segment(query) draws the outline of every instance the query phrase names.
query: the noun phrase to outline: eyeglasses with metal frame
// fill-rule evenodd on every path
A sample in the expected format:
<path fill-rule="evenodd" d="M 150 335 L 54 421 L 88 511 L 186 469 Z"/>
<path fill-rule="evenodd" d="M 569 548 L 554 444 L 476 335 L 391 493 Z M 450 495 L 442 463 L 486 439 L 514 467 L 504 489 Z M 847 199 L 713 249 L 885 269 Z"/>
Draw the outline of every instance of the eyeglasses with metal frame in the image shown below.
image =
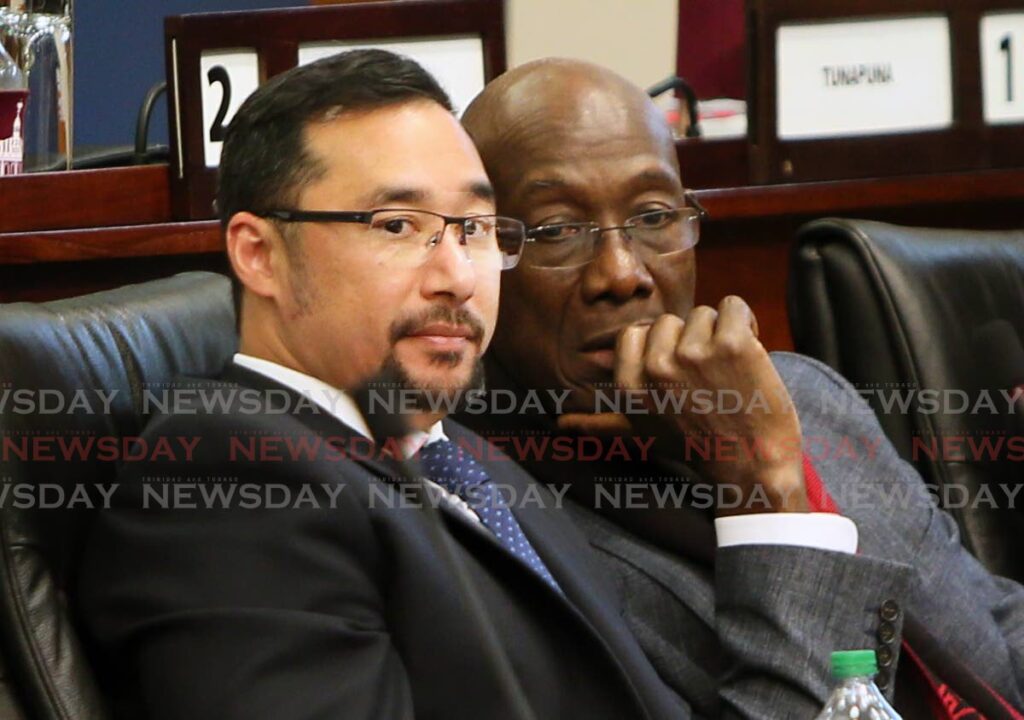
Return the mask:
<path fill-rule="evenodd" d="M 467 255 L 473 262 L 485 262 L 500 255 L 502 271 L 514 268 L 520 259 L 526 239 L 525 225 L 517 219 L 488 214 L 461 216 L 450 216 L 426 210 L 406 208 L 382 208 L 365 211 L 334 211 L 279 209 L 258 213 L 261 217 L 287 223 L 345 223 L 367 225 L 367 241 L 378 243 L 390 253 L 389 260 L 418 265 L 426 260 L 430 248 L 440 243 L 448 226 L 455 225 L 459 230 L 459 243 L 466 248 Z"/>
<path fill-rule="evenodd" d="M 595 222 L 574 222 L 547 224 L 526 228 L 527 247 L 524 254 L 525 262 L 531 266 L 551 268 L 577 268 L 588 264 L 597 256 L 600 236 L 605 232 L 620 231 L 640 253 L 650 255 L 664 255 L 690 249 L 698 243 L 700 221 L 709 215 L 692 193 L 684 193 L 685 206 L 651 210 L 628 218 L 622 225 L 602 227 Z"/>

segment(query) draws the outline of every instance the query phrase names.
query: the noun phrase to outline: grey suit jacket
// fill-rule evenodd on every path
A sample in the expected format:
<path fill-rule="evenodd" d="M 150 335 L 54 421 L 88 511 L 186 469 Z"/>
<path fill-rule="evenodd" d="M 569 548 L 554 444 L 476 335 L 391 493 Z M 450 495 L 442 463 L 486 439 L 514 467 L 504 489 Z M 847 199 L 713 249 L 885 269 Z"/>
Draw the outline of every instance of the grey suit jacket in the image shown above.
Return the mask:
<path fill-rule="evenodd" d="M 869 408 L 843 378 L 819 362 L 796 354 L 776 353 L 772 357 L 796 404 L 812 461 L 842 512 L 857 523 L 860 540 L 857 555 L 778 545 L 750 545 L 714 550 L 710 514 L 682 508 L 670 510 L 700 539 L 672 547 L 644 538 L 581 503 L 571 507 L 576 521 L 600 555 L 624 600 L 625 618 L 662 677 L 699 715 L 717 716 L 723 702 L 746 717 L 787 719 L 814 716 L 826 699 L 832 683 L 828 673 L 829 653 L 839 649 L 876 648 L 883 667 L 878 679 L 891 695 L 906 615 L 929 630 L 946 649 L 1011 702 L 1021 707 L 1024 678 L 1024 589 L 1010 581 L 992 576 L 962 548 L 954 521 L 937 507 L 917 472 L 898 457 Z M 740 694 L 721 689 L 723 681 L 759 667 L 771 681 L 751 678 Z M 643 476 L 665 471 L 649 464 L 636 464 L 628 471 Z M 834 410 L 845 402 L 849 412 Z"/>

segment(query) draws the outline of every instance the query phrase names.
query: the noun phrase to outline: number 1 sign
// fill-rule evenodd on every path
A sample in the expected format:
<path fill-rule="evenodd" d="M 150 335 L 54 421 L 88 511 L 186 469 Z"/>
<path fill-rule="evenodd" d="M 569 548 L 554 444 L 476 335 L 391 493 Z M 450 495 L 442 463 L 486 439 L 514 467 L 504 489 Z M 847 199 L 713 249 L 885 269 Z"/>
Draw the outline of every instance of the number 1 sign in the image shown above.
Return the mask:
<path fill-rule="evenodd" d="M 1024 166 L 1024 0 L 772 0 L 746 0 L 749 35 L 750 87 L 748 92 L 751 174 L 755 183 L 798 182 L 989 169 Z"/>
<path fill-rule="evenodd" d="M 981 47 L 983 100 L 985 121 L 990 124 L 1024 123 L 1024 12 L 1011 13 L 992 13 L 982 17 L 980 25 L 980 43 Z"/>

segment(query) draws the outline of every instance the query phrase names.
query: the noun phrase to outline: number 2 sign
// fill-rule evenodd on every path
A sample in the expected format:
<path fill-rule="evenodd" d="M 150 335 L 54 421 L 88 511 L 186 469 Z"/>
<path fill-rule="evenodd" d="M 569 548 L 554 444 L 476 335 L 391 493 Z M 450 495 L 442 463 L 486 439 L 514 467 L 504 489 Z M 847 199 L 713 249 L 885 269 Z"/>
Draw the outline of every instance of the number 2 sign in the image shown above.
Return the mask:
<path fill-rule="evenodd" d="M 222 143 L 226 127 L 242 103 L 259 85 L 259 59 L 255 49 L 233 49 L 203 52 L 200 61 L 200 72 L 201 76 L 204 156 L 205 166 L 210 168 L 219 166 Z"/>
<path fill-rule="evenodd" d="M 992 13 L 982 17 L 980 27 L 983 99 L 985 121 L 990 124 L 1007 124 L 1024 122 L 1024 12 L 1010 13 Z"/>
<path fill-rule="evenodd" d="M 505 70 L 504 9 L 503 0 L 396 0 L 380 2 L 355 2 L 259 10 L 185 14 L 165 18 L 164 29 L 169 115 L 171 210 L 176 220 L 213 219 L 219 165 L 226 131 L 241 105 L 265 81 L 300 65 L 300 55 L 330 47 L 335 52 L 357 46 L 388 47 L 422 59 L 443 84 L 452 78 L 473 78 L 473 82 L 450 87 L 464 104 L 488 81 Z"/>

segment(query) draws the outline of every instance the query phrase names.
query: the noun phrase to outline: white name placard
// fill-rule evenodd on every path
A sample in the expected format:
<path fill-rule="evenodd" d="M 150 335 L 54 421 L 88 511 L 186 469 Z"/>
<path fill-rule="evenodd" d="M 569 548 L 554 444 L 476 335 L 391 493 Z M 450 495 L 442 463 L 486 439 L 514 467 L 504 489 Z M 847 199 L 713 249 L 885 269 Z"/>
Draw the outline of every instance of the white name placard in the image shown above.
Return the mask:
<path fill-rule="evenodd" d="M 982 69 L 982 84 L 984 115 L 985 121 L 990 124 L 1024 123 L 1024 12 L 1009 13 L 994 13 L 983 16 L 980 25 L 980 46 Z"/>
<path fill-rule="evenodd" d="M 259 61 L 256 49 L 232 49 L 203 52 L 200 58 L 204 149 L 204 159 L 206 167 L 219 167 L 224 131 L 242 102 L 259 87 Z"/>
<path fill-rule="evenodd" d="M 420 64 L 437 79 L 450 97 L 457 112 L 461 115 L 470 102 L 484 88 L 484 53 L 482 39 L 477 36 L 454 36 L 393 40 L 374 40 L 342 41 L 304 44 L 299 46 L 298 59 L 300 65 L 346 50 L 370 48 L 380 48 L 410 57 Z"/>
<path fill-rule="evenodd" d="M 777 135 L 782 140 L 842 137 L 935 130 L 953 125 L 952 64 L 949 21 L 944 15 L 930 15 L 896 19 L 811 22 L 779 26 L 777 33 Z"/>

